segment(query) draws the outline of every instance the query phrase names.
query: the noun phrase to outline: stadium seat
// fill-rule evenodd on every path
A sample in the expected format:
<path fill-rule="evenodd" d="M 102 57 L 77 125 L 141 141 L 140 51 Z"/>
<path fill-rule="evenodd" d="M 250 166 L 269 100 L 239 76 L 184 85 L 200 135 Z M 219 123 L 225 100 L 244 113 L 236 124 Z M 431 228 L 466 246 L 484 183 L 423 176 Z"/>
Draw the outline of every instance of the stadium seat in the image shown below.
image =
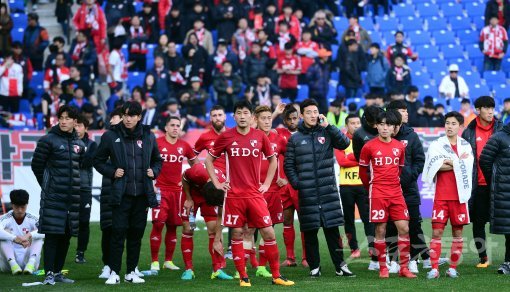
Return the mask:
<path fill-rule="evenodd" d="M 143 7 L 143 2 L 141 1 L 133 1 L 133 5 L 136 13 L 138 13 L 142 11 Z"/>
<path fill-rule="evenodd" d="M 25 11 L 25 7 L 24 0 L 9 0 L 9 4 L 10 12 L 13 13 L 23 12 Z M 4 1 L 3 3 L 5 3 Z"/>
<path fill-rule="evenodd" d="M 443 30 L 447 28 L 447 20 L 444 18 L 434 15 L 434 16 L 426 18 L 425 19 L 425 20 L 427 24 L 427 29 L 428 31 L 432 31 Z"/>
<path fill-rule="evenodd" d="M 437 86 L 434 86 L 427 84 L 423 85 L 419 86 L 420 96 L 424 97 L 427 96 L 437 97 L 438 93 L 438 91 Z"/>
<path fill-rule="evenodd" d="M 459 71 L 463 74 L 463 72 L 472 71 L 472 66 L 470 60 L 468 60 L 462 57 L 463 58 L 451 59 L 447 60 L 448 65 L 455 64 L 459 67 Z"/>
<path fill-rule="evenodd" d="M 398 20 L 397 18 L 387 17 L 376 16 L 376 22 L 379 26 L 379 31 L 395 31 L 399 30 L 398 25 Z"/>
<path fill-rule="evenodd" d="M 468 84 L 468 86 L 470 90 L 470 98 L 473 100 L 481 96 L 487 95 L 491 95 L 491 92 L 488 86 L 486 85 L 476 84 L 474 85 Z"/>
<path fill-rule="evenodd" d="M 439 9 L 437 5 L 429 2 L 424 2 L 426 3 L 420 3 L 416 5 L 416 10 L 421 17 L 431 16 L 435 16 L 439 15 Z"/>
<path fill-rule="evenodd" d="M 228 113 L 227 111 L 226 116 L 225 126 L 228 128 L 232 128 L 236 127 L 236 123 L 233 116 L 233 113 Z"/>
<path fill-rule="evenodd" d="M 452 111 L 459 111 L 461 107 L 462 98 L 453 98 L 451 99 L 450 100 L 450 107 Z"/>
<path fill-rule="evenodd" d="M 16 41 L 23 42 L 24 33 L 24 29 L 23 28 L 19 28 L 17 29 L 13 29 L 11 32 L 12 41 Z"/>
<path fill-rule="evenodd" d="M 134 87 L 139 86 L 143 86 L 144 81 L 145 77 L 145 72 L 128 72 L 128 81 L 127 83 L 128 85 L 130 93 Z"/>
<path fill-rule="evenodd" d="M 476 44 L 467 45 L 465 46 L 465 50 L 468 56 L 468 58 L 482 58 L 483 56 L 482 52 L 480 51 L 478 43 L 474 43 Z"/>
<path fill-rule="evenodd" d="M 468 29 L 472 29 L 472 24 L 470 19 L 462 16 L 455 16 L 449 18 L 449 22 L 453 31 L 463 30 Z"/>
<path fill-rule="evenodd" d="M 347 98 L 345 102 L 346 107 L 347 106 L 351 103 L 355 103 L 357 105 L 357 109 L 359 109 L 361 106 L 365 105 L 365 99 L 363 98 Z"/>
<path fill-rule="evenodd" d="M 408 63 L 408 67 L 410 68 L 411 72 L 419 72 L 417 71 L 423 72 L 423 66 L 422 61 L 418 59 L 418 60 Z"/>
<path fill-rule="evenodd" d="M 433 72 L 432 74 L 432 78 L 435 82 L 437 86 L 439 86 L 443 78 L 449 74 L 446 69 L 445 70 Z"/>
<path fill-rule="evenodd" d="M 483 74 L 483 78 L 484 78 L 487 84 L 502 84 L 506 83 L 506 77 L 504 72 L 500 71 L 485 71 Z"/>
<path fill-rule="evenodd" d="M 427 73 L 419 71 L 412 71 L 412 83 L 416 85 L 417 84 L 419 85 L 430 84 L 430 75 Z"/>
<path fill-rule="evenodd" d="M 309 92 L 309 90 L 308 85 L 298 85 L 298 93 L 297 97 L 296 102 L 300 102 L 308 98 Z"/>
<path fill-rule="evenodd" d="M 435 59 L 424 60 L 424 67 L 428 70 L 426 71 L 432 74 L 433 74 L 437 72 L 446 71 L 447 69 L 447 64 L 445 60 L 437 59 L 439 58 L 433 58 Z"/>
<path fill-rule="evenodd" d="M 331 45 L 331 50 L 332 54 L 331 58 L 332 60 L 336 60 L 338 52 L 339 45 Z"/>
<path fill-rule="evenodd" d="M 505 72 L 510 72 L 510 57 L 505 57 L 502 61 L 502 70 Z"/>
<path fill-rule="evenodd" d="M 413 31 L 409 31 L 407 35 L 407 37 L 410 41 L 410 42 L 413 46 L 430 44 L 431 42 L 431 38 L 429 33 L 425 31 L 417 30 Z"/>
<path fill-rule="evenodd" d="M 377 43 L 381 44 L 382 40 L 382 39 L 379 32 L 372 30 L 368 30 L 367 32 L 369 35 L 372 41 L 372 43 Z"/>
<path fill-rule="evenodd" d="M 344 31 L 349 27 L 348 20 L 347 18 L 343 17 L 335 17 L 333 21 L 334 26 L 338 33 L 340 34 Z"/>
<path fill-rule="evenodd" d="M 364 29 L 368 31 L 372 31 L 375 30 L 374 25 L 373 19 L 370 17 L 359 17 L 359 22 L 360 26 L 364 28 Z"/>
<path fill-rule="evenodd" d="M 121 49 L 122 54 L 123 54 L 126 59 L 127 61 L 129 56 L 128 51 L 128 45 L 126 44 L 124 44 Z"/>
<path fill-rule="evenodd" d="M 19 112 L 25 113 L 29 113 L 31 112 L 31 108 L 30 101 L 27 99 L 20 99 L 19 102 Z"/>
<path fill-rule="evenodd" d="M 397 5 L 393 5 L 392 9 L 393 9 L 394 14 L 400 17 L 407 16 L 414 16 L 415 14 L 415 10 L 414 5 L 411 4 L 401 3 Z"/>
<path fill-rule="evenodd" d="M 456 32 L 459 39 L 461 45 L 466 45 L 478 43 L 479 39 L 479 33 L 478 31 L 474 31 L 470 29 L 466 29 L 464 30 L 460 30 Z"/>
<path fill-rule="evenodd" d="M 330 80 L 336 81 L 339 82 L 339 71 L 332 71 L 331 73 Z"/>
<path fill-rule="evenodd" d="M 424 44 L 426 45 L 416 47 L 416 52 L 418 53 L 418 57 L 421 59 L 427 59 L 438 58 L 439 56 L 439 52 L 437 47 L 428 44 Z"/>
<path fill-rule="evenodd" d="M 475 26 L 477 31 L 480 31 L 484 26 L 485 28 L 485 20 L 484 16 L 474 16 L 473 18 L 472 16 L 472 21 Z"/>
<path fill-rule="evenodd" d="M 480 84 L 481 82 L 480 74 L 477 72 L 471 71 L 467 71 L 465 72 L 460 72 L 460 76 L 462 76 L 465 80 L 468 85 Z"/>
<path fill-rule="evenodd" d="M 499 104 L 502 104 L 504 100 L 505 99 L 510 97 L 510 86 L 509 86 L 505 84 L 501 84 L 497 86 L 495 86 L 493 87 L 494 97 L 495 100 L 499 101 Z"/>
<path fill-rule="evenodd" d="M 408 17 L 404 17 L 400 18 L 400 22 L 404 30 L 408 32 L 411 32 L 424 29 L 423 28 L 423 24 L 421 19 L 417 17 L 413 16 L 406 16 Z"/>
<path fill-rule="evenodd" d="M 464 2 L 464 7 L 469 17 L 479 16 L 483 16 L 484 14 L 485 9 L 485 5 L 479 2 L 475 1 Z"/>
<path fill-rule="evenodd" d="M 448 2 L 448 3 L 441 4 L 441 9 L 443 13 L 444 16 L 462 16 L 463 14 L 463 12 L 462 5 L 457 3 L 452 2 Z"/>
<path fill-rule="evenodd" d="M 451 59 L 463 58 L 464 57 L 463 50 L 462 46 L 453 44 L 447 44 L 449 45 L 444 45 L 440 47 L 440 49 L 443 54 L 443 58 L 448 60 Z"/>
<path fill-rule="evenodd" d="M 432 33 L 432 35 L 435 40 L 436 45 L 455 44 L 455 36 L 453 32 L 451 31 L 443 30 L 439 30 L 441 31 L 436 31 Z"/>
<path fill-rule="evenodd" d="M 12 15 L 13 27 L 14 29 L 21 28 L 26 28 L 28 24 L 28 19 L 26 14 L 22 13 L 15 13 Z"/>
<path fill-rule="evenodd" d="M 394 35 L 396 31 L 385 31 L 381 32 L 382 39 L 384 39 L 387 45 L 389 45 L 395 42 L 395 38 Z"/>
<path fill-rule="evenodd" d="M 478 58 L 470 58 L 470 59 L 472 63 L 477 69 L 478 72 L 483 72 L 484 70 L 484 58 L 482 57 Z"/>
<path fill-rule="evenodd" d="M 152 44 L 148 44 L 147 46 L 148 52 L 146 56 L 147 63 L 146 64 L 146 69 L 149 70 L 154 67 L 154 50 L 156 46 L 157 45 Z"/>
<path fill-rule="evenodd" d="M 34 90 L 36 95 L 39 96 L 40 96 L 44 93 L 43 84 L 44 76 L 44 72 L 42 71 L 34 71 L 29 86 Z"/>

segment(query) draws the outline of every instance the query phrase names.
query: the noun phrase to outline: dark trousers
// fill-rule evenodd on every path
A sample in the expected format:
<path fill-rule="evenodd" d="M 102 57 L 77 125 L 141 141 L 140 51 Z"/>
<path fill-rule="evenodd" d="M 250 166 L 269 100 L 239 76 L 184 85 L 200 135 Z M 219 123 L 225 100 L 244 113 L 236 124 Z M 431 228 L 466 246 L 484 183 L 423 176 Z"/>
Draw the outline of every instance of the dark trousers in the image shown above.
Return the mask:
<path fill-rule="evenodd" d="M 281 88 L 281 98 L 287 98 L 291 100 L 291 102 L 294 102 L 296 100 L 298 92 L 298 89 L 296 88 Z"/>
<path fill-rule="evenodd" d="M 124 248 L 124 243 L 126 243 L 127 256 L 126 263 L 127 268 L 126 273 L 133 272 L 138 264 L 142 240 L 146 226 L 148 205 L 147 196 L 134 196 L 124 195 L 119 206 L 112 208 L 112 232 L 110 250 L 110 268 L 118 274 L 119 274 L 121 267 Z"/>
<path fill-rule="evenodd" d="M 325 115 L 327 114 L 329 106 L 328 103 L 327 97 L 323 95 L 314 93 L 315 92 L 310 92 L 309 97 L 310 98 L 312 98 L 316 100 L 319 106 L 318 108 L 320 113 L 324 114 Z"/>
<path fill-rule="evenodd" d="M 484 67 L 484 71 L 499 71 L 501 68 L 502 59 L 493 58 L 487 57 L 489 56 L 484 56 L 484 64 L 483 62 Z"/>
<path fill-rule="evenodd" d="M 101 248 L 102 250 L 102 260 L 104 265 L 106 265 L 110 266 L 110 255 L 111 243 L 112 231 L 112 227 L 102 228 Z"/>
<path fill-rule="evenodd" d="M 347 87 L 345 87 L 345 94 L 346 98 L 350 98 L 359 97 L 358 92 L 359 92 L 359 88 Z"/>
<path fill-rule="evenodd" d="M 505 249 L 506 247 L 505 254 L 505 262 L 510 262 L 510 234 L 506 234 L 505 237 Z"/>
<path fill-rule="evenodd" d="M 486 246 L 486 239 L 485 224 L 489 221 L 490 211 L 490 189 L 486 186 L 478 186 L 475 191 L 472 198 L 472 203 L 470 206 L 470 217 L 473 224 L 472 230 L 473 232 L 473 238 L 480 258 L 487 257 Z"/>
<path fill-rule="evenodd" d="M 345 8 L 345 12 L 348 18 L 349 18 L 354 15 L 355 15 L 359 17 L 364 16 L 364 8 L 358 6 L 358 1 L 352 0 L 341 1 Z"/>
<path fill-rule="evenodd" d="M 426 243 L 421 225 L 422 219 L 420 211 L 419 205 L 408 205 L 409 217 L 409 233 L 411 245 L 410 255 L 412 260 L 416 260 L 421 255 L 422 259 L 430 259 L 429 250 Z M 389 244 L 388 250 L 391 260 L 396 261 L 398 256 L 398 230 L 393 222 L 388 222 L 386 233 L 386 240 Z"/>
<path fill-rule="evenodd" d="M 78 238 L 77 251 L 82 252 L 86 252 L 89 241 L 90 235 L 90 220 L 91 204 L 92 198 L 90 193 L 90 197 L 82 195 L 82 201 L 80 207 L 79 227 Z"/>
<path fill-rule="evenodd" d="M 67 254 L 69 248 L 71 235 L 70 231 L 70 227 L 67 223 L 65 234 L 46 234 L 43 247 L 44 263 L 44 268 L 46 273 L 48 272 L 59 273 L 63 268 Z"/>
<path fill-rule="evenodd" d="M 381 94 L 379 95 L 384 95 L 385 91 L 385 88 L 383 87 L 370 87 L 370 90 L 369 88 L 370 93 Z"/>
<path fill-rule="evenodd" d="M 357 205 L 361 219 L 364 225 L 364 229 L 367 239 L 369 248 L 373 248 L 375 229 L 374 224 L 370 223 L 369 220 L 368 196 L 364 187 L 362 186 L 340 186 L 340 192 L 342 203 L 345 224 L 344 226 L 350 249 L 355 250 L 359 249 L 356 233 L 355 220 L 355 206 Z"/>
<path fill-rule="evenodd" d="M 322 228 L 327 242 L 329 252 L 334 265 L 337 270 L 344 264 L 343 250 L 341 244 L 341 239 L 338 227 L 333 227 L 331 228 Z M 317 236 L 319 229 L 312 230 L 306 231 L 305 230 L 304 234 L 306 257 L 308 263 L 311 270 L 318 268 L 320 265 L 320 257 L 318 236 Z"/>
<path fill-rule="evenodd" d="M 6 96 L 0 95 L 0 107 L 1 105 L 3 111 L 14 113 L 18 113 L 19 111 L 19 109 L 20 97 L 18 97 Z"/>
<path fill-rule="evenodd" d="M 372 0 L 371 3 L 373 6 L 374 11 L 374 15 L 378 15 L 379 13 L 379 6 L 382 6 L 384 11 L 385 16 L 386 15 L 389 15 L 389 5 L 388 0 Z"/>

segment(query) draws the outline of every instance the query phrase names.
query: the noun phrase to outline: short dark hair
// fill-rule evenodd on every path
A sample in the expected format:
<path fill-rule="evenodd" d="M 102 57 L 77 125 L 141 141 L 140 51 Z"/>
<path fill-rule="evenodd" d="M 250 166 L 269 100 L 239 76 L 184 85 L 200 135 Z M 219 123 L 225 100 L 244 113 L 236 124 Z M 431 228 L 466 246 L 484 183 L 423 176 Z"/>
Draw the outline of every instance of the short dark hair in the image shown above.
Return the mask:
<path fill-rule="evenodd" d="M 315 99 L 307 98 L 309 99 L 305 99 L 302 103 L 301 101 L 300 108 L 301 114 L 303 114 L 306 107 L 313 106 L 317 106 L 315 107 L 319 108 L 319 106 L 316 100 Z"/>
<path fill-rule="evenodd" d="M 284 119 L 287 119 L 290 115 L 294 113 L 298 113 L 297 109 L 291 104 L 290 104 L 286 106 L 284 113 Z"/>
<path fill-rule="evenodd" d="M 77 119 L 77 124 L 83 124 L 85 128 L 88 128 L 90 125 L 90 123 L 88 119 L 84 116 L 81 114 L 80 114 Z"/>
<path fill-rule="evenodd" d="M 419 92 L 419 88 L 417 86 L 413 85 L 412 85 L 408 87 L 407 93 L 409 94 L 415 92 Z"/>
<path fill-rule="evenodd" d="M 211 113 L 214 111 L 220 110 L 224 112 L 225 112 L 225 110 L 223 106 L 218 104 L 214 105 L 210 110 L 210 114 Z"/>
<path fill-rule="evenodd" d="M 470 99 L 466 98 L 464 98 L 461 100 L 461 104 L 466 104 L 464 103 L 470 104 L 471 104 L 471 103 Z M 510 99 L 509 100 L 510 102 Z"/>
<path fill-rule="evenodd" d="M 138 116 L 142 114 L 142 109 L 141 104 L 135 101 L 128 101 L 124 103 L 122 107 L 122 113 L 123 115 L 134 116 Z"/>
<path fill-rule="evenodd" d="M 407 109 L 407 103 L 403 100 L 393 100 L 387 105 L 386 109 L 388 110 L 392 109 L 396 110 L 403 109 Z"/>
<path fill-rule="evenodd" d="M 493 98 L 490 96 L 482 96 L 476 99 L 474 104 L 475 108 L 480 108 L 484 107 L 489 108 L 495 108 L 495 103 L 494 98 Z"/>
<path fill-rule="evenodd" d="M 506 97 L 508 98 L 505 98 L 503 102 L 506 103 L 506 102 L 510 102 L 510 97 Z"/>
<path fill-rule="evenodd" d="M 166 125 L 172 120 L 176 120 L 181 121 L 181 119 L 180 118 L 176 116 L 170 115 L 166 120 L 165 125 Z"/>
<path fill-rule="evenodd" d="M 384 122 L 389 125 L 392 125 L 397 126 L 401 125 L 402 119 L 401 115 L 397 110 L 389 109 L 391 110 L 383 111 L 377 115 L 377 122 L 378 124 Z"/>
<path fill-rule="evenodd" d="M 360 118 L 359 115 L 355 114 L 348 114 L 348 115 L 345 119 L 345 124 L 347 125 L 350 119 L 358 118 L 358 119 Z"/>
<path fill-rule="evenodd" d="M 251 103 L 249 101 L 245 100 L 241 100 L 237 102 L 236 102 L 233 109 L 234 113 L 239 109 L 247 108 L 252 114 L 253 112 L 253 107 Z"/>
<path fill-rule="evenodd" d="M 66 42 L 65 39 L 61 36 L 57 36 L 53 38 L 53 42 L 59 42 L 63 44 L 67 43 Z"/>
<path fill-rule="evenodd" d="M 28 18 L 29 20 L 34 19 L 32 20 L 38 21 L 39 19 L 39 17 L 37 13 L 33 12 L 32 12 L 28 14 Z"/>
<path fill-rule="evenodd" d="M 397 36 L 398 34 L 402 34 L 400 35 L 404 36 L 404 32 L 399 30 L 395 32 L 394 35 L 395 36 Z"/>
<path fill-rule="evenodd" d="M 201 193 L 204 197 L 207 205 L 212 206 L 219 206 L 223 205 L 224 198 L 224 194 L 225 194 L 224 190 L 219 189 L 218 190 L 210 180 L 209 182 L 208 182 L 204 185 L 200 191 Z"/>
<path fill-rule="evenodd" d="M 57 114 L 57 117 L 60 119 L 63 114 L 63 113 L 67 112 L 68 116 L 72 119 L 77 119 L 79 115 L 78 110 L 74 107 L 68 105 L 64 105 L 60 107 Z"/>
<path fill-rule="evenodd" d="M 373 105 L 365 108 L 363 116 L 367 122 L 368 124 L 373 125 L 377 123 L 377 118 L 379 114 L 380 113 L 384 111 L 383 109 L 377 106 Z"/>
<path fill-rule="evenodd" d="M 370 48 L 375 48 L 380 49 L 380 47 L 379 43 L 371 43 Z"/>
<path fill-rule="evenodd" d="M 112 112 L 111 111 L 109 118 L 110 116 L 110 119 L 115 116 L 117 116 L 122 117 L 123 113 L 122 115 L 122 108 L 120 107 L 115 108 Z"/>
<path fill-rule="evenodd" d="M 10 198 L 11 204 L 19 206 L 27 205 L 29 201 L 29 195 L 27 191 L 23 189 L 15 189 L 10 192 Z"/>
<path fill-rule="evenodd" d="M 449 111 L 445 116 L 445 123 L 447 119 L 452 117 L 456 119 L 459 123 L 461 125 L 465 124 L 464 123 L 464 116 L 458 112 L 456 111 Z"/>

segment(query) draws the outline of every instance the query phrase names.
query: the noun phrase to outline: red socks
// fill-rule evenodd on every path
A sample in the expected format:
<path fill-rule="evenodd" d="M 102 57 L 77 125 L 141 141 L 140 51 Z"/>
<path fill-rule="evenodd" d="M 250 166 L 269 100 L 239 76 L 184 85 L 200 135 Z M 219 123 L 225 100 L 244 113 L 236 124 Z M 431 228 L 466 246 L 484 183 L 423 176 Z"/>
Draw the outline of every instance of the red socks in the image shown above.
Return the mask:
<path fill-rule="evenodd" d="M 388 269 L 386 265 L 386 243 L 384 239 L 383 240 L 379 240 L 375 239 L 374 242 L 374 247 L 376 251 L 380 267 L 380 270 L 386 270 Z"/>
<path fill-rule="evenodd" d="M 247 278 L 248 276 L 246 272 L 245 265 L 245 254 L 243 246 L 243 239 L 237 240 L 232 239 L 231 242 L 231 249 L 233 257 L 234 264 L 236 268 L 236 269 L 239 273 L 241 279 L 243 278 Z"/>
<path fill-rule="evenodd" d="M 185 266 L 185 270 L 191 269 L 192 271 L 193 267 L 192 257 L 193 255 L 193 233 L 184 233 L 182 234 L 181 245 L 181 249 Z"/>
<path fill-rule="evenodd" d="M 408 268 L 409 259 L 410 251 L 410 240 L 409 235 L 404 235 L 406 236 L 398 236 L 398 248 L 400 255 L 400 264 L 401 268 Z"/>
<path fill-rule="evenodd" d="M 273 278 L 276 278 L 280 277 L 280 273 L 279 252 L 278 247 L 275 239 L 272 240 L 264 242 L 264 249 L 266 257 L 269 263 L 270 269 L 272 273 Z"/>
<path fill-rule="evenodd" d="M 463 246 L 463 238 L 461 237 L 454 237 L 453 240 L 451 248 L 450 263 L 450 267 L 456 269 L 458 263 L 462 254 Z"/>
<path fill-rule="evenodd" d="M 224 257 L 220 254 L 215 251 L 214 252 L 213 245 L 215 237 L 215 234 L 209 234 L 209 252 L 211 256 L 212 262 L 213 271 L 215 272 L 220 269 L 222 269 Z"/>
<path fill-rule="evenodd" d="M 153 221 L 153 225 L 150 236 L 150 246 L 151 252 L 152 262 L 158 261 L 159 249 L 160 249 L 161 241 L 162 230 L 164 226 L 164 223 L 160 222 Z"/>
<path fill-rule="evenodd" d="M 294 249 L 295 239 L 295 231 L 293 223 L 292 225 L 286 226 L 283 227 L 283 233 L 284 243 L 286 248 L 287 258 L 296 260 L 295 259 L 295 253 Z"/>
<path fill-rule="evenodd" d="M 441 255 L 441 239 L 439 238 L 433 238 L 430 243 L 430 257 L 431 261 L 432 269 L 438 269 L 439 263 L 438 263 L 440 255 Z M 453 250 L 453 246 L 452 244 L 452 248 Z"/>
<path fill-rule="evenodd" d="M 267 258 L 265 254 L 265 244 L 263 240 L 262 239 L 259 245 L 259 263 L 258 261 L 259 266 L 266 266 L 267 262 Z"/>
<path fill-rule="evenodd" d="M 167 231 L 165 237 L 165 261 L 172 261 L 174 252 L 175 251 L 177 239 L 176 234 L 176 226 L 167 226 Z"/>

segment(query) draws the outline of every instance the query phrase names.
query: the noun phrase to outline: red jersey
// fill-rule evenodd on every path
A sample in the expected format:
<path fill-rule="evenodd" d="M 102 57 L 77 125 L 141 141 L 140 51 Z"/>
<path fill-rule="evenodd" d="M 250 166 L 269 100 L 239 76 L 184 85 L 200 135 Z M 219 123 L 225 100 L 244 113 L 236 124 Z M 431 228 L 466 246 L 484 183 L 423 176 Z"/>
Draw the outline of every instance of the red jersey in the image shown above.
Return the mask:
<path fill-rule="evenodd" d="M 283 157 L 284 153 L 285 155 L 287 141 L 280 137 L 276 131 L 271 130 L 268 136 L 267 136 L 271 144 L 272 149 L 274 154 L 277 155 L 277 158 Z M 268 192 L 277 192 L 281 189 L 276 183 L 277 179 L 278 179 L 280 171 L 280 165 L 279 161 L 284 159 L 278 159 L 278 167 L 277 171 L 274 176 L 273 180 L 269 189 L 268 188 Z M 262 159 L 261 172 L 261 179 L 260 183 L 263 184 L 267 176 L 268 166 L 269 168 L 269 162 L 264 155 Z"/>
<path fill-rule="evenodd" d="M 499 54 L 503 53 L 504 55 L 505 44 L 508 40 L 507 32 L 505 28 L 499 25 L 495 27 L 488 25 L 482 29 L 480 33 L 480 37 L 479 41 L 483 44 L 482 50 L 483 54 L 491 58 L 499 58 Z"/>
<path fill-rule="evenodd" d="M 436 178 L 436 190 L 434 200 L 453 200 L 458 201 L 459 199 L 456 178 L 453 170 L 448 171 L 438 171 Z M 452 149 L 458 156 L 457 145 L 451 145 Z"/>
<path fill-rule="evenodd" d="M 285 144 L 285 150 L 281 155 L 278 160 L 279 162 L 279 177 L 281 178 L 285 178 L 286 180 L 286 176 L 284 170 L 284 157 L 286 149 L 286 144 L 287 146 L 288 141 L 293 133 L 292 133 L 286 128 L 278 128 L 276 129 L 275 129 L 278 134 L 282 139 L 283 140 L 283 144 Z"/>
<path fill-rule="evenodd" d="M 480 119 L 478 116 L 476 119 L 476 126 L 475 130 L 476 140 L 476 159 L 479 160 L 482 151 L 489 139 L 493 132 L 494 126 L 494 119 L 491 124 L 485 127 L 481 125 Z M 478 185 L 485 186 L 487 185 L 487 183 L 479 165 L 477 162 Z"/>
<path fill-rule="evenodd" d="M 306 52 L 311 51 L 315 51 L 317 54 L 319 50 L 319 45 L 315 42 L 314 41 L 304 42 L 302 41 L 297 44 L 295 48 L 298 53 L 299 54 L 300 54 L 302 70 L 301 71 L 302 74 L 305 74 L 310 66 L 315 62 L 313 57 L 308 57 L 306 53 Z"/>
<path fill-rule="evenodd" d="M 182 178 L 193 186 L 194 189 L 199 190 L 209 181 L 209 176 L 204 163 L 198 163 L 189 168 L 183 173 Z M 226 182 L 226 178 L 224 174 L 221 170 L 215 168 L 215 172 L 218 179 L 220 183 Z"/>
<path fill-rule="evenodd" d="M 236 198 L 251 198 L 254 196 L 264 197 L 258 190 L 260 186 L 262 155 L 268 158 L 274 155 L 270 142 L 265 133 L 259 130 L 251 128 L 247 134 L 243 135 L 238 132 L 236 127 L 222 133 L 216 141 L 213 149 L 208 153 L 215 158 L 219 158 L 224 152 L 227 160 L 227 168 L 226 173 L 231 189 L 225 196 Z"/>
<path fill-rule="evenodd" d="M 202 133 L 198 139 L 195 143 L 194 151 L 198 155 L 204 150 L 210 151 L 214 148 L 215 142 L 220 135 L 214 129 L 210 129 L 209 131 Z M 220 170 L 225 174 L 226 166 L 226 162 L 223 152 L 220 157 L 214 161 L 214 166 Z"/>
<path fill-rule="evenodd" d="M 393 139 L 389 142 L 382 142 L 379 138 L 375 138 L 366 143 L 362 149 L 358 165 L 370 168 L 370 198 L 394 198 L 398 196 L 402 196 L 402 192 L 400 182 L 400 173 L 401 169 L 404 165 L 405 159 L 405 147 L 400 141 Z M 360 168 L 360 175 L 362 171 Z"/>
<path fill-rule="evenodd" d="M 156 140 L 161 157 L 163 161 L 162 168 L 159 176 L 156 181 L 156 187 L 174 191 L 181 191 L 182 164 L 185 156 L 189 161 L 197 158 L 191 147 L 188 143 L 182 140 L 178 139 L 176 143 L 172 144 L 167 141 L 165 135 Z"/>
<path fill-rule="evenodd" d="M 301 36 L 301 25 L 299 20 L 296 16 L 292 15 L 289 19 L 285 19 L 287 18 L 283 14 L 278 17 L 277 21 L 277 25 L 275 26 L 275 30 L 278 35 L 279 31 L 279 24 L 281 21 L 285 21 L 290 24 L 289 25 L 289 33 L 293 35 L 296 40 L 300 40 Z"/>
<path fill-rule="evenodd" d="M 287 70 L 301 70 L 301 61 L 299 57 L 293 55 L 289 57 L 282 53 L 278 58 L 277 63 L 278 69 Z M 281 73 L 279 82 L 280 88 L 292 89 L 296 89 L 298 85 L 298 75 L 293 74 Z"/>

